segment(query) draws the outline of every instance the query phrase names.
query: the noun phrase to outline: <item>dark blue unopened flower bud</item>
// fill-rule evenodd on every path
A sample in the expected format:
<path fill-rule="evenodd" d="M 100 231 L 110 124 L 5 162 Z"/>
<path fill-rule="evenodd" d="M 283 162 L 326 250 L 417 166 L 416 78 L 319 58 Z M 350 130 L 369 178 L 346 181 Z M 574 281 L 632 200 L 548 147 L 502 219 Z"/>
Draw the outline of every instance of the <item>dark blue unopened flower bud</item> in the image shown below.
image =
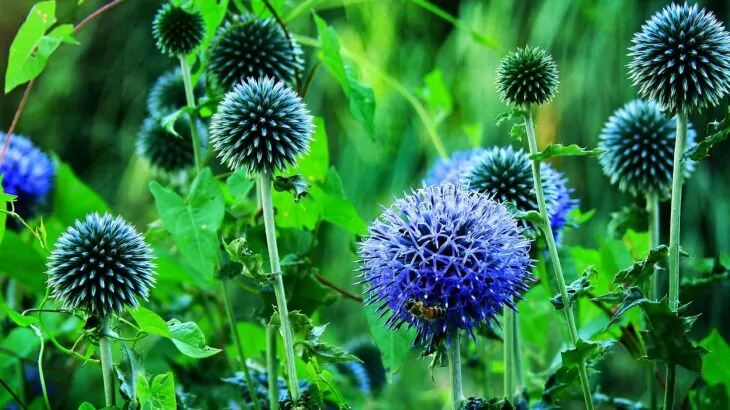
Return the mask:
<path fill-rule="evenodd" d="M 147 100 L 147 107 L 150 115 L 161 118 L 187 106 L 186 94 L 181 71 L 179 70 L 170 71 L 160 76 L 152 87 Z M 194 88 L 193 92 L 196 102 L 205 95 L 205 80 L 202 76 Z"/>
<path fill-rule="evenodd" d="M 153 22 L 153 35 L 156 41 L 156 45 L 161 52 L 171 57 L 176 57 L 190 53 L 199 46 L 202 41 L 205 34 L 205 27 L 203 17 L 199 12 L 187 10 L 183 7 L 177 5 L 170 1 L 162 6 L 157 13 Z"/>
<path fill-rule="evenodd" d="M 308 151 L 313 129 L 312 118 L 307 108 L 298 95 L 282 82 L 270 78 L 254 79 L 250 78 L 227 93 L 212 118 L 210 129 L 210 142 L 221 161 L 233 169 L 246 168 L 250 173 L 265 172 L 272 173 L 296 162 L 296 158 Z"/>
<path fill-rule="evenodd" d="M 661 199 L 669 198 L 671 190 L 676 134 L 676 119 L 665 117 L 657 103 L 634 100 L 614 112 L 605 124 L 600 136 L 599 147 L 603 150 L 599 158 L 605 173 L 613 184 L 617 184 L 620 190 L 635 196 L 656 195 Z M 696 134 L 690 123 L 687 134 L 687 146 L 693 146 Z M 694 168 L 694 161 L 688 160 L 683 164 L 684 174 L 687 178 Z"/>
<path fill-rule="evenodd" d="M 457 185 L 444 184 L 423 187 L 394 202 L 368 227 L 368 234 L 360 246 L 362 284 L 366 284 L 366 304 L 377 304 L 376 312 L 381 316 L 391 315 L 384 324 L 392 330 L 415 327 L 418 333 L 413 343 L 432 345 L 439 342 L 449 332 L 464 329 L 472 338 L 474 327 L 495 322 L 505 307 L 514 308 L 513 298 L 526 290 L 531 262 L 529 255 L 530 241 L 522 235 L 522 230 L 507 208 L 478 192 L 467 192 Z"/>
<path fill-rule="evenodd" d="M 147 300 L 150 288 L 155 284 L 152 260 L 153 256 L 151 248 L 145 243 L 143 237 L 129 224 L 120 217 L 113 217 L 108 214 L 100 215 L 95 213 L 87 215 L 83 221 L 78 220 L 62 234 L 56 243 L 47 263 L 48 285 L 51 289 L 51 296 L 62 303 L 66 309 L 81 309 L 99 317 L 104 317 L 122 312 L 127 307 L 137 307 L 139 298 Z"/>
<path fill-rule="evenodd" d="M 424 181 L 425 184 L 432 185 L 450 182 L 451 183 L 458 183 L 463 177 L 464 172 L 468 169 L 472 161 L 485 151 L 482 147 L 466 151 L 459 151 L 455 152 L 447 159 L 441 159 L 440 157 L 429 171 Z"/>
<path fill-rule="evenodd" d="M 174 135 L 163 127 L 161 118 L 151 117 L 146 119 L 137 135 L 136 148 L 138 155 L 149 163 L 154 170 L 166 173 L 174 173 L 194 167 L 195 161 L 193 146 L 191 135 L 190 123 L 184 115 L 175 122 L 175 129 L 179 136 Z M 196 124 L 200 143 L 200 152 L 205 154 L 207 146 L 207 130 L 201 120 L 196 120 Z"/>
<path fill-rule="evenodd" d="M 639 95 L 643 98 L 657 103 L 665 110 L 674 115 L 680 110 L 692 111 L 710 105 L 715 106 L 730 90 L 730 35 L 712 13 L 695 5 L 685 5 L 670 4 L 645 22 L 640 31 L 634 35 L 629 53 L 632 59 L 629 65 L 629 75 L 635 86 L 639 87 Z"/>
<path fill-rule="evenodd" d="M 2 174 L 2 187 L 5 193 L 17 196 L 16 211 L 21 217 L 31 217 L 38 205 L 42 205 L 45 201 L 49 192 L 52 188 L 55 175 L 55 167 L 50 158 L 43 152 L 33 145 L 31 141 L 23 136 L 13 134 L 11 138 L 4 159 L 0 165 L 0 174 Z M 0 148 L 5 144 L 6 134 L 0 131 Z"/>
<path fill-rule="evenodd" d="M 287 39 L 286 35 L 274 18 L 259 19 L 251 14 L 240 16 L 235 16 L 221 26 L 214 37 L 208 50 L 208 56 L 206 69 L 211 82 L 215 86 L 226 92 L 246 78 L 259 78 L 270 77 L 283 82 L 293 84 L 297 75 L 301 75 L 304 69 L 301 46 L 295 41 Z"/>
<path fill-rule="evenodd" d="M 497 77 L 497 89 L 503 101 L 513 105 L 534 104 L 539 105 L 550 101 L 556 95 L 558 84 L 558 70 L 553 58 L 540 48 L 527 46 L 516 50 L 505 57 L 498 68 Z"/>

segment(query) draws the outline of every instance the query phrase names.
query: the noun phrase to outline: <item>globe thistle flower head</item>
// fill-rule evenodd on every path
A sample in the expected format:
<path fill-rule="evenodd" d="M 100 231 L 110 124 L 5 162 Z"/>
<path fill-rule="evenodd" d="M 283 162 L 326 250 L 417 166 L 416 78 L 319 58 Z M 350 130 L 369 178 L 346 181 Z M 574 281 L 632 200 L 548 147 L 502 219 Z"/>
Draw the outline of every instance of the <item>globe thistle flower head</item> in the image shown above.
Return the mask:
<path fill-rule="evenodd" d="M 201 44 L 205 33 L 205 29 L 203 17 L 199 12 L 186 10 L 186 8 L 178 5 L 173 1 L 169 1 L 160 8 L 155 17 L 153 23 L 153 34 L 158 48 L 162 53 L 172 57 L 176 57 L 189 54 Z"/>
<path fill-rule="evenodd" d="M 211 143 L 219 158 L 232 169 L 246 168 L 250 173 L 283 170 L 290 164 L 294 164 L 299 156 L 308 151 L 313 129 L 312 118 L 307 108 L 296 93 L 282 82 L 269 78 L 254 79 L 250 78 L 227 93 L 212 118 L 210 129 Z"/>
<path fill-rule="evenodd" d="M 569 215 L 574 209 L 578 208 L 580 203 L 578 199 L 572 197 L 574 189 L 567 186 L 568 181 L 564 174 L 556 170 L 547 163 L 541 163 L 541 177 L 544 182 L 544 186 L 554 187 L 556 194 L 555 201 L 551 209 L 548 208 L 550 225 L 555 240 L 559 242 L 563 229 L 571 224 L 571 219 Z"/>
<path fill-rule="evenodd" d="M 228 91 L 236 84 L 249 77 L 258 78 L 271 77 L 283 82 L 293 84 L 304 69 L 303 52 L 297 41 L 288 39 L 284 32 L 274 18 L 259 19 L 252 15 L 248 14 L 233 17 L 221 26 L 214 37 L 208 50 L 207 71 L 211 80 L 215 87 Z"/>
<path fill-rule="evenodd" d="M 671 4 L 645 22 L 640 31 L 634 35 L 628 54 L 632 59 L 628 66 L 630 79 L 639 89 L 639 94 L 642 98 L 656 102 L 665 110 L 674 115 L 680 110 L 691 111 L 704 108 L 709 104 L 715 107 L 730 89 L 730 35 L 712 13 L 695 5 L 690 6 L 685 2 L 684 5 Z"/>
<path fill-rule="evenodd" d="M 16 210 L 22 217 L 28 217 L 36 206 L 44 202 L 53 185 L 55 174 L 55 167 L 51 159 L 28 139 L 20 135 L 12 134 L 3 162 L 0 165 L 0 174 L 2 174 L 2 187 L 4 192 L 17 197 L 17 206 Z M 4 146 L 7 134 L 0 132 L 0 147 Z"/>
<path fill-rule="evenodd" d="M 161 118 L 187 106 L 187 101 L 183 78 L 180 68 L 163 74 L 157 79 L 150 92 L 147 99 L 147 104 L 148 112 L 153 116 Z M 192 91 L 196 101 L 205 96 L 205 80 L 202 76 Z"/>
<path fill-rule="evenodd" d="M 270 406 L 268 398 L 268 391 L 270 380 L 267 372 L 254 368 L 249 368 L 249 373 L 253 383 L 253 392 L 258 401 L 259 405 L 262 410 L 270 410 Z M 251 400 L 250 388 L 247 383 L 243 372 L 236 372 L 233 376 L 221 379 L 225 383 L 240 387 L 241 398 L 244 400 L 245 408 L 253 408 L 253 404 Z M 276 380 L 279 394 L 278 400 L 282 402 L 290 399 L 290 397 L 285 380 L 277 376 Z M 299 389 L 303 391 L 311 387 L 310 383 L 305 380 L 299 381 Z"/>
<path fill-rule="evenodd" d="M 463 328 L 473 339 L 475 326 L 494 323 L 505 306 L 515 309 L 512 300 L 526 290 L 531 261 L 529 255 L 530 241 L 522 235 L 522 230 L 506 207 L 477 192 L 467 192 L 458 185 L 443 184 L 423 187 L 398 200 L 370 225 L 365 240 L 359 244 L 361 260 L 361 283 L 366 284 L 366 304 L 377 304 L 376 312 L 383 316 L 390 314 L 384 325 L 396 331 L 404 326 L 418 329 L 414 344 L 424 344 L 430 347 L 442 340 L 448 332 Z"/>
<path fill-rule="evenodd" d="M 190 122 L 185 118 L 179 118 L 175 123 L 175 129 L 180 136 L 172 134 L 162 126 L 161 119 L 156 117 L 147 117 L 137 135 L 136 148 L 138 155 L 149 163 L 153 169 L 165 173 L 175 173 L 191 168 L 195 165 L 195 157 L 191 135 Z M 200 150 L 203 156 L 207 149 L 207 130 L 200 120 L 196 120 L 196 125 L 200 142 Z"/>
<path fill-rule="evenodd" d="M 153 256 L 151 249 L 136 230 L 119 216 L 115 217 L 94 213 L 86 216 L 83 221 L 78 220 L 59 237 L 47 263 L 48 285 L 51 289 L 51 296 L 62 303 L 66 309 L 81 309 L 101 318 L 120 313 L 128 306 L 133 308 L 138 306 L 138 297 L 147 300 L 150 288 L 155 284 L 152 260 Z"/>
<path fill-rule="evenodd" d="M 633 100 L 614 112 L 602 129 L 599 146 L 603 151 L 600 155 L 599 159 L 605 173 L 620 190 L 636 196 L 655 195 L 662 199 L 668 198 L 671 192 L 672 177 L 676 134 L 676 118 L 665 118 L 658 103 Z M 694 145 L 696 133 L 690 123 L 688 125 L 687 140 L 688 146 Z M 695 165 L 693 160 L 685 160 L 683 167 L 685 176 L 689 177 Z"/>
<path fill-rule="evenodd" d="M 485 150 L 481 148 L 471 149 L 473 150 L 455 152 L 447 159 L 438 159 L 437 161 L 429 171 L 424 181 L 425 185 L 434 185 L 448 182 L 455 183 L 460 181 L 464 173 L 468 168 L 473 160 L 483 153 Z"/>
<path fill-rule="evenodd" d="M 498 69 L 496 81 L 498 91 L 501 95 L 502 100 L 513 105 L 535 104 L 539 105 L 549 102 L 556 95 L 558 84 L 558 70 L 553 58 L 540 48 L 528 46 L 524 48 L 520 48 L 506 56 L 502 61 Z"/>

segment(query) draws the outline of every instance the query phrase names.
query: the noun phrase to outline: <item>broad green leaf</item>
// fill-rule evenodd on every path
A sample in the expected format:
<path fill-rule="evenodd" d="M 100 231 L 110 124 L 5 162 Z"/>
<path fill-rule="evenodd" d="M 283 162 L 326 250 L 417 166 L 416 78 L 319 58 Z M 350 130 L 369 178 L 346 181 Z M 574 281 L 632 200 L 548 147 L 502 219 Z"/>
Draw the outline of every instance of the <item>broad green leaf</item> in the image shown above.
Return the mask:
<path fill-rule="evenodd" d="M 291 193 L 295 202 L 299 202 L 300 200 L 308 195 L 308 190 L 310 186 L 306 179 L 301 174 L 297 174 L 289 177 L 277 176 L 273 182 L 273 189 L 279 192 L 287 192 Z"/>
<path fill-rule="evenodd" d="M 375 109 L 375 101 L 373 89 L 358 80 L 355 69 L 344 61 L 340 53 L 340 47 L 338 37 L 335 31 L 322 19 L 314 13 L 314 18 L 318 33 L 321 46 L 318 56 L 324 65 L 337 80 L 348 99 L 348 107 L 350 112 L 356 120 L 362 124 L 367 134 L 373 139 L 375 133 L 375 125 L 374 121 Z"/>
<path fill-rule="evenodd" d="M 611 218 L 608 225 L 608 232 L 611 237 L 615 239 L 622 239 L 629 229 L 639 232 L 645 232 L 648 230 L 649 216 L 646 209 L 640 207 L 635 204 L 622 207 L 620 211 L 611 213 Z"/>
<path fill-rule="evenodd" d="M 56 157 L 54 157 L 55 168 L 56 172 L 53 205 L 54 217 L 66 225 L 72 225 L 77 219 L 82 220 L 87 214 L 95 212 L 103 213 L 109 211 L 109 207 L 100 196 L 85 184 L 75 175 L 70 166 L 62 162 Z"/>
<path fill-rule="evenodd" d="M 360 216 L 353 203 L 346 197 L 341 178 L 335 168 L 331 167 L 327 173 L 325 182 L 322 187 L 322 197 L 323 219 L 334 224 L 346 229 L 355 234 L 361 234 L 365 233 L 367 224 Z M 312 189 L 313 194 L 320 195 L 317 189 Z"/>
<path fill-rule="evenodd" d="M 641 308 L 649 324 L 641 333 L 646 346 L 646 358 L 650 360 L 659 360 L 672 365 L 678 365 L 699 373 L 702 369 L 702 356 L 708 351 L 703 346 L 694 346 L 688 337 L 687 333 L 696 317 L 681 317 L 678 312 L 672 312 L 666 299 L 660 302 L 648 301 L 641 303 Z"/>
<path fill-rule="evenodd" d="M 415 338 L 416 330 L 412 329 L 408 331 L 401 330 L 397 331 L 386 329 L 383 324 L 384 320 L 378 319 L 379 313 L 375 313 L 376 306 L 372 305 L 365 308 L 365 312 L 371 335 L 375 343 L 378 347 L 382 355 L 383 365 L 389 373 L 397 373 L 412 349 L 412 343 Z"/>
<path fill-rule="evenodd" d="M 727 365 L 730 361 L 730 348 L 717 329 L 713 329 L 708 336 L 699 342 L 700 345 L 709 351 L 702 359 L 702 375 L 704 380 L 711 385 L 719 383 L 724 384 L 730 397 L 730 366 Z"/>
<path fill-rule="evenodd" d="M 273 15 L 264 2 L 264 0 L 251 0 L 251 5 L 252 13 L 258 17 L 261 18 L 271 17 Z M 269 4 L 276 12 L 278 16 L 283 17 L 284 4 L 285 5 L 287 0 L 267 0 Z"/>
<path fill-rule="evenodd" d="M 556 157 L 571 156 L 597 156 L 601 151 L 599 148 L 591 149 L 582 148 L 575 144 L 567 146 L 560 144 L 549 144 L 543 151 L 529 156 L 533 160 L 540 161 Z"/>
<path fill-rule="evenodd" d="M 309 195 L 298 202 L 294 201 L 291 194 L 273 191 L 272 196 L 273 204 L 277 211 L 275 215 L 275 220 L 277 228 L 289 228 L 306 229 L 311 231 L 315 229 L 318 223 L 322 218 L 322 204 L 318 196 Z"/>
<path fill-rule="evenodd" d="M 451 113 L 453 108 L 453 102 L 449 91 L 444 81 L 442 72 L 438 67 L 424 77 L 424 85 L 420 93 L 428 108 L 437 123 L 441 121 Z"/>
<path fill-rule="evenodd" d="M 195 358 L 207 358 L 218 353 L 222 350 L 205 345 L 205 337 L 203 333 L 194 322 L 185 322 L 183 323 L 176 319 L 171 319 L 167 324 L 171 337 L 171 339 L 178 349 L 187 356 Z"/>
<path fill-rule="evenodd" d="M 315 128 L 309 151 L 302 159 L 298 160 L 296 166 L 290 169 L 286 174 L 302 174 L 310 184 L 320 181 L 324 178 L 329 168 L 329 159 L 328 140 L 324 120 L 320 117 L 315 117 L 313 123 Z"/>
<path fill-rule="evenodd" d="M 637 286 L 641 288 L 645 287 L 651 278 L 655 271 L 655 266 L 666 259 L 668 255 L 668 247 L 665 245 L 660 245 L 650 250 L 646 257 L 627 268 L 618 272 L 613 279 L 613 283 L 618 284 L 624 284 L 625 287 L 630 287 Z"/>
<path fill-rule="evenodd" d="M 199 50 L 206 50 L 216 31 L 225 18 L 228 7 L 229 0 L 194 0 L 194 4 L 203 17 L 205 28 L 205 36 Z"/>
<path fill-rule="evenodd" d="M 9 308 L 4 302 L 0 301 L 0 313 L 4 313 L 12 321 L 17 325 L 21 327 L 27 327 L 30 325 L 38 322 L 38 318 L 31 316 L 24 316 L 17 312 Z"/>
<path fill-rule="evenodd" d="M 243 167 L 230 175 L 226 181 L 226 185 L 233 196 L 238 202 L 246 199 L 251 191 L 254 188 L 256 183 L 254 179 L 250 178 L 246 169 Z"/>
<path fill-rule="evenodd" d="M 4 235 L 4 239 L 0 247 L 0 273 L 4 276 L 15 280 L 20 284 L 24 285 L 34 292 L 41 294 L 45 291 L 46 286 L 45 282 L 47 278 L 46 274 L 45 257 L 34 248 L 33 244 L 28 243 L 16 233 L 8 230 Z M 31 238 L 34 242 L 36 238 Z"/>
<path fill-rule="evenodd" d="M 8 62 L 5 78 L 5 90 L 6 94 L 19 85 L 29 81 L 38 76 L 43 70 L 48 59 L 62 42 L 75 43 L 72 36 L 73 25 L 65 24 L 57 26 L 49 32 L 46 31 L 56 23 L 56 1 L 43 1 L 35 4 L 31 9 L 16 35 L 10 47 Z"/>
<path fill-rule="evenodd" d="M 138 375 L 136 384 L 140 405 L 142 410 L 173 410 L 177 409 L 175 392 L 174 377 L 172 371 L 168 373 L 156 375 L 150 384 L 142 373 Z"/>
<path fill-rule="evenodd" d="M 687 150 L 684 155 L 684 159 L 688 158 L 696 161 L 708 157 L 710 149 L 716 144 L 726 140 L 730 134 L 730 126 L 726 126 L 726 119 L 724 119 L 720 122 L 715 122 L 710 124 L 715 132 Z"/>
<path fill-rule="evenodd" d="M 599 358 L 604 356 L 609 347 L 613 344 L 613 341 L 594 342 L 590 341 L 586 341 L 579 339 L 575 347 L 561 352 L 561 355 L 563 366 L 568 368 L 577 367 L 577 366 Z"/>
<path fill-rule="evenodd" d="M 140 329 L 144 332 L 167 338 L 172 338 L 166 323 L 161 317 L 154 312 L 141 306 L 134 309 L 127 309 L 132 316 Z"/>
<path fill-rule="evenodd" d="M 209 168 L 205 168 L 194 180 L 187 203 L 176 193 L 154 181 L 150 183 L 150 189 L 155 199 L 156 206 L 166 229 L 169 231 L 183 259 L 198 273 L 211 278 L 218 259 L 218 241 L 217 232 L 221 225 L 224 214 L 224 202 L 222 193 Z"/>

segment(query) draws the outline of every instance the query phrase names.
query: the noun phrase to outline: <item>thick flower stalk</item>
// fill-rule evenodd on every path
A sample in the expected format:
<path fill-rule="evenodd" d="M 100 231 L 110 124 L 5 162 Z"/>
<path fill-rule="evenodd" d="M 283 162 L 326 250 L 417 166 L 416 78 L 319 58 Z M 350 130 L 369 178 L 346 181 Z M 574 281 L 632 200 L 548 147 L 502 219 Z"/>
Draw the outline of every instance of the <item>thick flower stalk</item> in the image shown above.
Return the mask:
<path fill-rule="evenodd" d="M 634 36 L 628 53 L 632 59 L 629 65 L 629 75 L 642 98 L 656 102 L 664 111 L 677 116 L 676 122 L 677 126 L 672 177 L 669 254 L 669 306 L 675 310 L 679 308 L 679 253 L 682 189 L 684 172 L 683 163 L 688 137 L 688 113 L 715 105 L 730 91 L 730 35 L 712 13 L 693 5 L 685 5 L 672 4 L 652 16 Z M 664 408 L 672 408 L 674 403 L 675 367 L 668 366 Z"/>
<path fill-rule="evenodd" d="M 269 78 L 249 79 L 236 86 L 226 94 L 212 118 L 210 129 L 211 144 L 221 161 L 235 170 L 242 168 L 260 175 L 259 185 L 269 257 L 283 336 L 290 393 L 295 403 L 298 397 L 298 384 L 294 359 L 293 340 L 284 288 L 275 232 L 274 213 L 271 194 L 273 173 L 295 163 L 297 158 L 307 151 L 313 130 L 312 117 L 298 95 L 283 83 Z"/>
<path fill-rule="evenodd" d="M 4 192 L 16 196 L 16 213 L 24 218 L 32 217 L 36 213 L 37 209 L 45 203 L 49 193 L 52 188 L 55 175 L 55 167 L 51 159 L 28 139 L 19 135 L 12 135 L 4 160 L 0 165 L 0 174 L 2 174 L 2 187 Z M 0 132 L 0 146 L 4 145 L 6 137 L 5 133 Z"/>
<path fill-rule="evenodd" d="M 530 241 L 522 235 L 522 229 L 507 208 L 481 193 L 465 191 L 462 187 L 452 184 L 425 186 L 398 200 L 370 225 L 366 239 L 360 243 L 361 283 L 365 284 L 366 305 L 377 304 L 375 311 L 382 316 L 389 315 L 384 325 L 394 331 L 404 327 L 418 330 L 413 345 L 425 345 L 431 348 L 446 339 L 450 354 L 454 409 L 463 398 L 460 388 L 460 370 L 458 366 L 458 333 L 463 330 L 473 339 L 475 326 L 498 323 L 497 317 L 506 309 L 515 309 L 513 298 L 527 290 L 531 263 L 529 255 Z"/>
<path fill-rule="evenodd" d="M 101 319 L 100 351 L 107 407 L 113 405 L 114 394 L 113 387 L 111 346 L 109 338 L 113 317 L 121 313 L 128 307 L 134 308 L 139 304 L 138 299 L 147 300 L 150 288 L 155 284 L 152 249 L 144 242 L 143 237 L 129 224 L 120 217 L 113 217 L 108 214 L 100 215 L 95 213 L 87 215 L 83 221 L 78 220 L 59 237 L 47 263 L 48 285 L 51 290 L 51 296 L 62 303 L 63 307 L 70 310 L 80 309 Z"/>
<path fill-rule="evenodd" d="M 219 28 L 208 49 L 206 71 L 213 87 L 225 92 L 247 78 L 260 78 L 269 77 L 293 85 L 304 70 L 303 51 L 296 41 L 287 39 L 285 33 L 274 18 L 259 19 L 251 14 L 232 17 Z"/>

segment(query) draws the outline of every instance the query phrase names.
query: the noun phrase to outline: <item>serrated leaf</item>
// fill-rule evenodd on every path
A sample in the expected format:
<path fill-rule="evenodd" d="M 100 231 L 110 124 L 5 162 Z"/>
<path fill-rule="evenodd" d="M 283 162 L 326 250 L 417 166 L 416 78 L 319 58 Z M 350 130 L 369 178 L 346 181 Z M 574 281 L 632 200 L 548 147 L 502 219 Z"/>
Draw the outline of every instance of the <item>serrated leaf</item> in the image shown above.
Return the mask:
<path fill-rule="evenodd" d="M 181 353 L 193 358 L 205 358 L 220 353 L 220 349 L 210 347 L 205 344 L 205 336 L 196 323 L 192 322 L 181 322 L 176 319 L 172 319 L 166 322 L 158 315 L 154 312 L 143 307 L 139 307 L 135 309 L 127 309 L 135 320 L 142 331 L 166 338 L 172 341 Z"/>
<path fill-rule="evenodd" d="M 572 306 L 578 298 L 589 294 L 593 287 L 591 284 L 591 278 L 597 277 L 598 271 L 594 266 L 591 265 L 585 268 L 581 276 L 567 286 L 567 290 L 569 302 L 569 306 Z M 565 307 L 562 296 L 559 292 L 558 294 L 551 298 L 551 302 L 558 311 Z"/>
<path fill-rule="evenodd" d="M 634 263 L 630 267 L 620 271 L 614 276 L 613 284 L 622 284 L 626 287 L 632 287 L 637 286 L 642 289 L 645 288 L 655 271 L 655 265 L 667 259 L 668 253 L 668 247 L 665 245 L 660 245 L 650 250 L 644 259 Z"/>
<path fill-rule="evenodd" d="M 708 350 L 701 346 L 694 346 L 688 337 L 687 333 L 696 317 L 681 317 L 678 312 L 671 311 L 666 299 L 660 302 L 644 301 L 640 305 L 649 324 L 641 333 L 646 346 L 646 358 L 650 360 L 660 360 L 671 365 L 678 365 L 699 373 L 702 369 L 702 357 Z"/>
<path fill-rule="evenodd" d="M 187 119 L 181 117 L 190 113 L 195 113 L 196 107 L 184 106 L 169 114 L 164 116 L 161 120 L 161 125 L 164 130 L 173 135 L 179 138 L 184 138 L 177 131 L 175 127 L 178 121 L 182 121 Z"/>
<path fill-rule="evenodd" d="M 622 207 L 620 211 L 611 213 L 611 218 L 608 225 L 608 232 L 611 237 L 615 239 L 622 239 L 629 229 L 639 232 L 645 232 L 648 230 L 649 216 L 646 209 L 639 207 L 635 204 Z"/>
<path fill-rule="evenodd" d="M 131 410 L 137 409 L 137 397 L 136 382 L 139 375 L 144 373 L 144 369 L 141 364 L 141 358 L 132 348 L 121 342 L 122 359 L 117 363 L 113 365 L 115 369 L 119 383 L 119 390 L 121 395 L 129 404 Z"/>
<path fill-rule="evenodd" d="M 561 352 L 561 355 L 563 367 L 572 368 L 596 359 L 603 357 L 608 349 L 614 342 L 610 340 L 598 342 L 587 341 L 579 339 L 575 347 Z"/>
<path fill-rule="evenodd" d="M 685 153 L 683 158 L 686 159 L 688 158 L 695 161 L 708 157 L 710 149 L 716 144 L 726 140 L 730 134 L 730 126 L 725 126 L 726 120 L 728 119 L 724 119 L 720 122 L 716 122 L 711 124 L 716 132 L 710 135 L 695 145 L 689 148 Z"/>
<path fill-rule="evenodd" d="M 573 145 L 565 146 L 562 144 L 548 144 L 543 151 L 530 155 L 531 160 L 541 161 L 552 158 L 568 156 L 588 156 L 595 157 L 603 151 L 599 148 L 591 149 L 584 148 L 574 144 Z"/>
<path fill-rule="evenodd" d="M 300 174 L 297 174 L 289 177 L 277 176 L 273 182 L 273 188 L 279 192 L 290 192 L 293 196 L 295 202 L 298 202 L 309 194 L 309 184 L 305 178 Z"/>

